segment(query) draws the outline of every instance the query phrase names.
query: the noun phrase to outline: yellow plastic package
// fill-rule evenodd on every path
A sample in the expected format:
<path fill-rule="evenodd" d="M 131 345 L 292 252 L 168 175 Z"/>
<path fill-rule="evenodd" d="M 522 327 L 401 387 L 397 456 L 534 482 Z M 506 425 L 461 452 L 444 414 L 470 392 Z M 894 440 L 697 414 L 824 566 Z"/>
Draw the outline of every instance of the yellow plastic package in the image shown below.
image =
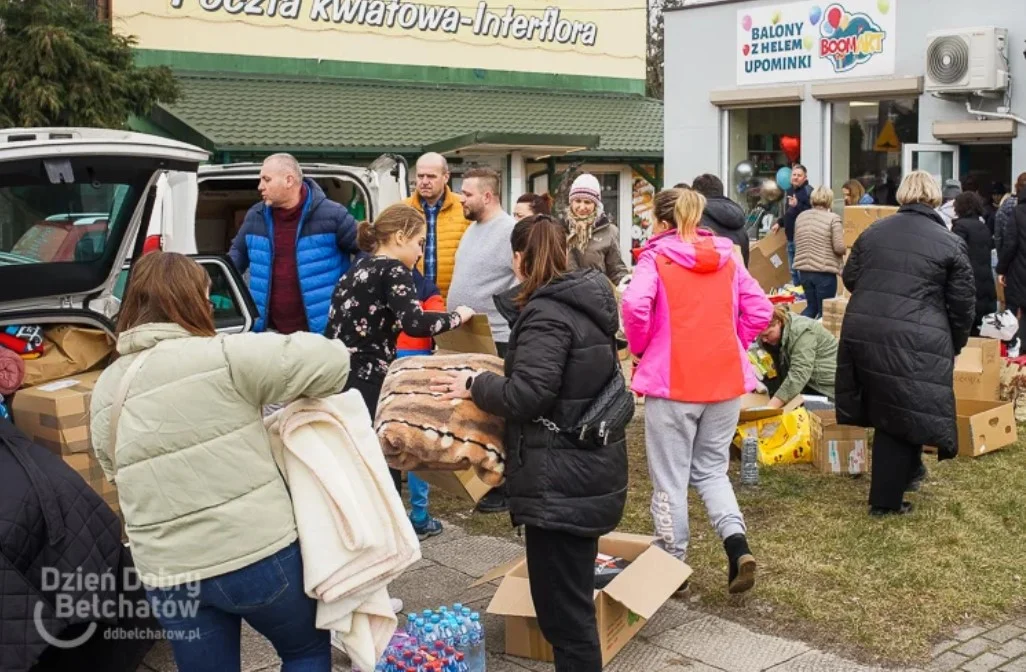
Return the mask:
<path fill-rule="evenodd" d="M 733 444 L 740 450 L 744 437 L 754 434 L 758 440 L 758 462 L 767 466 L 783 464 L 813 463 L 811 423 L 808 411 L 804 408 L 799 408 L 781 415 L 738 424 Z"/>

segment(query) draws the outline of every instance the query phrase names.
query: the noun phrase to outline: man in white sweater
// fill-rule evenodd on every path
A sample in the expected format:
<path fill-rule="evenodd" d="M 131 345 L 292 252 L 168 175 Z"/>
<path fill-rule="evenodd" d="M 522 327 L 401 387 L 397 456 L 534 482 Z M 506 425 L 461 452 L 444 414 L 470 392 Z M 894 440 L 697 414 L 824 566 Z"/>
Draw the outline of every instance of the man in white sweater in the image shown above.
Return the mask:
<path fill-rule="evenodd" d="M 464 233 L 456 253 L 454 272 L 447 299 L 450 306 L 464 305 L 473 309 L 475 313 L 486 314 L 499 355 L 505 357 L 511 327 L 496 309 L 494 297 L 513 288 L 517 283 L 512 267 L 512 251 L 510 239 L 515 223 L 512 217 L 502 209 L 500 181 L 498 173 L 491 169 L 477 168 L 464 173 L 460 198 L 463 203 L 465 217 L 473 222 Z M 484 513 L 500 513 L 508 510 L 505 487 L 500 486 L 487 494 L 477 505 L 477 511 Z"/>
<path fill-rule="evenodd" d="M 449 306 L 466 305 L 478 313 L 487 315 L 499 355 L 504 357 L 510 334 L 510 326 L 498 312 L 493 297 L 509 290 L 517 284 L 512 267 L 512 252 L 510 238 L 515 223 L 512 217 L 502 209 L 499 175 L 491 169 L 475 168 L 464 174 L 460 197 L 466 218 L 473 222 L 464 233 L 455 256 L 455 267 L 447 299 Z"/>

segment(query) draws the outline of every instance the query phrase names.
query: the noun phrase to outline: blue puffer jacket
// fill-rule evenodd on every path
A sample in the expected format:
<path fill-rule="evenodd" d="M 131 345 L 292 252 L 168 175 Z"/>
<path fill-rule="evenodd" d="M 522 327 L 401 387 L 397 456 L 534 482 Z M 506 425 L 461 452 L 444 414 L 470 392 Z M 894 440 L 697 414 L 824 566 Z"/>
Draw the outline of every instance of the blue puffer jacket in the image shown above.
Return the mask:
<path fill-rule="evenodd" d="M 309 178 L 304 178 L 307 194 L 299 224 L 296 251 L 299 280 L 309 331 L 321 334 L 325 329 L 333 291 L 339 279 L 349 268 L 355 255 L 359 253 L 356 243 L 357 229 L 355 220 L 345 207 L 328 199 L 319 185 Z M 267 325 L 274 251 L 273 246 L 273 210 L 262 202 L 255 205 L 249 210 L 228 254 L 240 273 L 250 270 L 250 289 L 259 310 L 259 318 L 254 326 L 254 331 L 264 331 Z"/>

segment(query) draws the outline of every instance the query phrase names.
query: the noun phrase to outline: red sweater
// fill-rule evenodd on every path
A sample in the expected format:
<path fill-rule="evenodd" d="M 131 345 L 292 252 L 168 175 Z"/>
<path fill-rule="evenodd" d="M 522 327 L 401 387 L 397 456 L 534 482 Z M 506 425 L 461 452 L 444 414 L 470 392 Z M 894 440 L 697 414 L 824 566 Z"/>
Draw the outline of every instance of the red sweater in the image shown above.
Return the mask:
<path fill-rule="evenodd" d="M 297 233 L 303 208 L 307 200 L 308 190 L 304 184 L 298 206 L 290 209 L 273 209 L 272 214 L 274 222 L 273 241 L 274 254 L 270 294 L 269 325 L 273 330 L 286 334 L 308 330 L 308 324 L 299 279 L 296 252 Z"/>

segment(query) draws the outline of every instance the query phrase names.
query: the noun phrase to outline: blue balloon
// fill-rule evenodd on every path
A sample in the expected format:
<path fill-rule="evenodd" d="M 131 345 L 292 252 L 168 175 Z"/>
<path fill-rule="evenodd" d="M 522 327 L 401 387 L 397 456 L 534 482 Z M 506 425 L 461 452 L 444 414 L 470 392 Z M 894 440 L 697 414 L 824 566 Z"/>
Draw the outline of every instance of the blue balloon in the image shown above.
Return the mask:
<path fill-rule="evenodd" d="M 813 6 L 811 10 L 810 9 L 809 19 L 812 26 L 816 26 L 820 22 L 822 15 L 822 9 L 818 6 Z"/>
<path fill-rule="evenodd" d="M 781 189 L 785 191 L 791 188 L 791 180 L 792 170 L 788 167 L 782 167 L 777 171 L 776 178 L 776 182 Z"/>
<path fill-rule="evenodd" d="M 827 22 L 823 22 L 821 26 L 822 35 L 827 38 L 832 37 L 835 31 L 831 25 Z"/>

